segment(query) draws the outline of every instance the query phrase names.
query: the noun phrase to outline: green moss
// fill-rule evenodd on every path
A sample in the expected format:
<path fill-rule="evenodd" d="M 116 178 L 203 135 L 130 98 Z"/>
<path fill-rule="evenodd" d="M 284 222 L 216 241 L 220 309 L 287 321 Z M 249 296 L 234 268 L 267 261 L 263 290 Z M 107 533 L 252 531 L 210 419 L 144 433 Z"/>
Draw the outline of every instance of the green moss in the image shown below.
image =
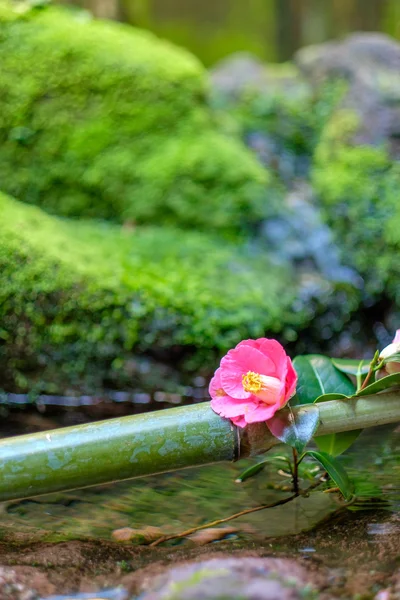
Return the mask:
<path fill-rule="evenodd" d="M 3 3 L 0 10 L 0 51 L 2 59 L 0 79 L 0 176 L 3 190 L 26 202 L 38 204 L 50 212 L 65 216 L 82 216 L 145 223 L 171 223 L 185 226 L 235 231 L 256 221 L 269 210 L 264 191 L 269 182 L 268 175 L 236 138 L 216 132 L 212 115 L 206 103 L 207 80 L 205 70 L 192 55 L 143 31 L 119 24 L 90 20 L 86 13 L 56 8 L 36 9 L 10 19 L 10 9 Z"/>
<path fill-rule="evenodd" d="M 384 147 L 360 146 L 353 145 L 352 139 L 358 127 L 358 117 L 348 110 L 338 110 L 327 126 L 315 153 L 313 175 L 313 184 L 320 197 L 327 221 L 331 224 L 338 242 L 341 244 L 346 262 L 356 267 L 364 278 L 367 291 L 374 296 L 380 294 L 393 294 L 400 302 L 400 288 L 399 284 L 400 264 L 397 257 L 400 245 L 400 215 L 398 199 L 398 191 L 400 183 L 400 170 Z"/>
<path fill-rule="evenodd" d="M 0 199 L 0 301 L 2 308 L 0 327 L 0 367 L 3 371 L 1 378 L 10 389 L 64 391 L 68 381 L 68 388 L 93 391 L 106 385 L 141 386 L 126 366 L 134 353 L 160 358 L 188 370 L 201 367 L 207 374 L 215 368 L 216 357 L 242 339 L 270 334 L 283 336 L 302 326 L 307 317 L 305 310 L 291 311 L 296 289 L 293 274 L 283 268 L 271 266 L 267 259 L 256 255 L 242 246 L 224 243 L 205 234 L 174 229 L 154 227 L 131 229 L 99 222 L 72 222 L 47 215 L 37 207 L 27 206 L 1 194 Z M 150 374 L 146 376 L 149 387 L 154 383 Z"/>

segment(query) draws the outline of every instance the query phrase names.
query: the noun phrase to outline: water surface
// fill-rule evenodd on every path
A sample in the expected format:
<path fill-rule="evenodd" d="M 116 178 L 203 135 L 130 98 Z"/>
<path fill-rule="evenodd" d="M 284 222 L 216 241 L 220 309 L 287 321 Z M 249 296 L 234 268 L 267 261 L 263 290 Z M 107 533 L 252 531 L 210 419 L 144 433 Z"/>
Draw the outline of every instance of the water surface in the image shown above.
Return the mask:
<path fill-rule="evenodd" d="M 246 508 L 276 501 L 287 494 L 276 488 L 282 487 L 287 490 L 291 482 L 273 463 L 257 476 L 241 484 L 234 482 L 242 470 L 253 461 L 241 461 L 237 463 L 218 464 L 206 467 L 184 470 L 173 473 L 64 493 L 52 494 L 31 499 L 0 504 L 0 526 L 17 530 L 36 527 L 66 539 L 87 537 L 111 540 L 113 530 L 125 527 L 140 529 L 147 526 L 159 526 L 167 533 L 176 532 L 230 515 Z M 360 500 L 350 509 L 354 512 L 362 510 L 396 512 L 400 511 L 400 436 L 391 425 L 364 432 L 350 451 L 343 456 L 342 460 L 354 480 Z M 335 494 L 317 491 L 307 498 L 300 498 L 287 505 L 249 515 L 231 523 L 238 528 L 238 536 L 258 540 L 296 534 L 310 529 L 330 516 L 343 511 L 343 504 Z M 284 445 L 274 449 L 275 456 L 288 454 Z M 373 535 L 385 535 L 385 530 L 371 529 Z"/>

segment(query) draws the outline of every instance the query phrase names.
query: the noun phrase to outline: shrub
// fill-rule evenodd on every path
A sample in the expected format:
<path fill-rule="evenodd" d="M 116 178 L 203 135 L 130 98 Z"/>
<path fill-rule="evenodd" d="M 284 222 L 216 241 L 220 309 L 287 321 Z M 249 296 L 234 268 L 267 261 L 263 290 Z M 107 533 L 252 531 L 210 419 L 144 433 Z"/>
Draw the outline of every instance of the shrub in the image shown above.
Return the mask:
<path fill-rule="evenodd" d="M 241 136 L 244 141 L 258 153 L 265 164 L 282 179 L 286 186 L 291 184 L 296 177 L 303 177 L 307 175 L 314 151 L 327 120 L 346 90 L 346 84 L 342 81 L 327 82 L 317 90 L 313 90 L 292 64 L 270 65 L 265 69 L 265 83 L 256 87 L 247 86 L 233 94 L 216 88 L 211 96 L 214 107 L 220 111 L 221 122 L 229 130 L 233 130 Z"/>
<path fill-rule="evenodd" d="M 84 12 L 56 8 L 34 9 L 21 15 L 12 12 L 3 2 L 0 8 L 0 177 L 3 190 L 26 202 L 40 205 L 49 212 L 65 216 L 83 216 L 141 223 L 171 223 L 189 227 L 212 228 L 233 232 L 269 213 L 265 188 L 271 181 L 267 173 L 235 137 L 217 133 L 205 99 L 207 88 L 204 68 L 189 53 L 157 38 L 149 33 L 123 25 L 90 20 Z"/>
<path fill-rule="evenodd" d="M 282 267 L 273 266 L 264 258 L 241 246 L 228 244 L 203 233 L 156 227 L 129 228 L 102 222 L 76 222 L 47 215 L 39 208 L 25 205 L 0 194 L 0 303 L 2 310 L 0 325 L 0 378 L 12 390 L 59 392 L 68 389 L 92 392 L 105 386 L 135 386 L 135 377 L 127 366 L 138 355 L 156 358 L 179 367 L 185 372 L 200 368 L 207 373 L 214 368 L 216 356 L 246 337 L 257 337 L 269 334 L 293 337 L 293 331 L 302 327 L 311 314 L 304 308 L 292 310 L 296 292 L 294 274 Z M 153 385 L 152 374 L 146 374 L 147 385 Z"/>
<path fill-rule="evenodd" d="M 327 126 L 315 153 L 313 175 L 314 186 L 320 197 L 327 221 L 331 224 L 337 240 L 342 246 L 346 263 L 356 267 L 364 278 L 367 292 L 374 297 L 383 294 L 394 294 L 400 302 L 400 287 L 398 283 L 400 272 L 398 257 L 400 242 L 400 216 L 398 194 L 400 183 L 400 171 L 397 163 L 392 161 L 385 147 L 355 146 L 352 142 L 352 138 L 358 126 L 358 117 L 350 111 L 342 109 L 337 111 Z"/>

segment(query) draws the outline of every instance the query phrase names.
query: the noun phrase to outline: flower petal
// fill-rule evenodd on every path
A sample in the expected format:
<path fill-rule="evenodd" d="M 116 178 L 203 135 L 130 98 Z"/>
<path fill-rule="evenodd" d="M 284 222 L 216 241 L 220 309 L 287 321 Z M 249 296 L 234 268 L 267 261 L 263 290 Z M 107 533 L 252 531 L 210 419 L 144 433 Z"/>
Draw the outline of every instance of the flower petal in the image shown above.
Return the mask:
<path fill-rule="evenodd" d="M 242 417 L 235 417 L 231 419 L 232 423 L 237 426 L 242 428 L 246 426 L 246 422 L 244 416 L 240 416 Z"/>
<path fill-rule="evenodd" d="M 262 382 L 262 389 L 254 393 L 254 394 L 258 399 L 269 405 L 273 405 L 280 402 L 281 398 L 284 397 L 285 383 L 279 379 L 275 377 L 261 375 L 260 378 Z"/>
<path fill-rule="evenodd" d="M 392 343 L 396 344 L 400 344 L 400 330 L 399 328 L 396 332 L 395 336 Z"/>
<path fill-rule="evenodd" d="M 266 338 L 260 338 L 256 340 L 251 339 L 243 340 L 239 343 L 237 344 L 236 348 L 238 348 L 244 345 L 250 346 L 254 348 L 259 349 L 261 344 L 265 339 Z"/>
<path fill-rule="evenodd" d="M 220 373 L 221 383 L 223 388 L 227 394 L 236 399 L 242 400 L 250 398 L 251 393 L 244 390 L 242 382 L 242 378 L 244 373 L 243 369 L 235 360 L 231 354 L 235 351 L 231 350 L 221 361 Z"/>
<path fill-rule="evenodd" d="M 258 349 L 246 344 L 245 344 L 230 351 L 232 358 L 240 367 L 243 373 L 247 373 L 249 370 L 261 374 L 274 376 L 275 366 L 272 358 L 264 354 Z"/>
<path fill-rule="evenodd" d="M 221 416 L 229 418 L 236 417 L 243 415 L 249 410 L 249 402 L 244 401 L 236 400 L 228 396 L 220 396 L 212 399 L 211 404 L 211 408 Z"/>
<path fill-rule="evenodd" d="M 296 390 L 297 381 L 298 377 L 291 360 L 288 356 L 287 359 L 287 373 L 286 377 L 285 400 L 286 402 L 293 396 Z"/>
<path fill-rule="evenodd" d="M 268 405 L 261 403 L 257 406 L 255 406 L 253 410 L 248 412 L 244 415 L 245 419 L 248 424 L 258 422 L 264 422 L 268 420 L 273 417 L 275 413 L 279 408 L 279 406 L 273 405 Z"/>
<path fill-rule="evenodd" d="M 273 339 L 261 338 L 260 341 L 259 351 L 266 355 L 274 362 L 275 368 L 275 372 L 277 377 L 282 378 L 285 376 L 285 372 L 287 355 L 282 345 L 277 341 Z"/>
<path fill-rule="evenodd" d="M 221 361 L 221 381 L 223 389 L 231 396 L 238 399 L 244 399 L 249 398 L 251 394 L 243 389 L 242 380 L 243 375 L 250 371 L 266 375 L 273 375 L 275 372 L 275 365 L 271 359 L 252 346 L 244 344 L 229 351 L 225 357 Z"/>
<path fill-rule="evenodd" d="M 215 372 L 213 377 L 210 382 L 209 387 L 209 393 L 212 398 L 217 397 L 222 387 L 220 375 L 220 368 L 218 368 Z"/>

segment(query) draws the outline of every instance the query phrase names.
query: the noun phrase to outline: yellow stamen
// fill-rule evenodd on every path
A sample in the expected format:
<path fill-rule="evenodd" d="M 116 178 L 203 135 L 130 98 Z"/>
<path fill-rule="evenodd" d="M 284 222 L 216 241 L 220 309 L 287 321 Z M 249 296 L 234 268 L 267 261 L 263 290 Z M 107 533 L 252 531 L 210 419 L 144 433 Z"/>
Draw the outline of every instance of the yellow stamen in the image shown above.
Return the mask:
<path fill-rule="evenodd" d="M 250 371 L 242 376 L 242 384 L 245 391 L 251 393 L 256 394 L 261 391 L 262 387 L 262 382 L 260 374 Z"/>
<path fill-rule="evenodd" d="M 250 371 L 243 375 L 242 376 L 242 383 L 244 391 L 245 391 L 254 395 L 260 400 L 268 404 L 274 404 L 281 400 L 280 396 L 282 392 L 282 386 L 280 380 L 276 377 L 263 375 Z"/>

